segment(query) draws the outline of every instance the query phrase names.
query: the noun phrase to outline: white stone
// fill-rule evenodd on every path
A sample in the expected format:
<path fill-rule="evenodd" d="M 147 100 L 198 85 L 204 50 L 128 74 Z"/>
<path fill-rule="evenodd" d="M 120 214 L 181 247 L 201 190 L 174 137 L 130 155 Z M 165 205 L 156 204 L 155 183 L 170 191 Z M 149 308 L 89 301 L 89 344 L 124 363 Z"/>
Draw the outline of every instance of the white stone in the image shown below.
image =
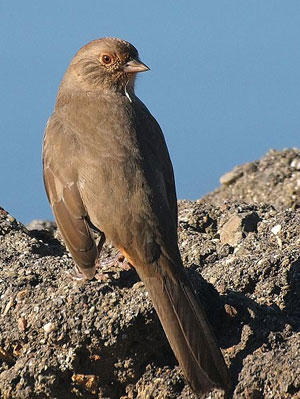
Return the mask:
<path fill-rule="evenodd" d="M 281 230 L 281 225 L 277 224 L 279 225 L 275 225 L 271 230 L 271 232 L 275 235 L 277 235 Z"/>

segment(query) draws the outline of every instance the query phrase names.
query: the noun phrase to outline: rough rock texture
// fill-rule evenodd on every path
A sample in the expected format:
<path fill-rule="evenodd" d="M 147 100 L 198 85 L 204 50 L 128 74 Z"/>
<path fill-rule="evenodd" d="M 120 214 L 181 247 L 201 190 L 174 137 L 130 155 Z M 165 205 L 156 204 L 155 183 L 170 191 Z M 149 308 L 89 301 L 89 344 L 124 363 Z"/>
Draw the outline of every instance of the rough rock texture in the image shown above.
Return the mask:
<path fill-rule="evenodd" d="M 249 203 L 266 203 L 271 204 L 278 209 L 293 208 L 300 208 L 300 154 L 298 149 L 287 149 L 282 151 L 270 150 L 261 160 L 238 166 L 231 171 L 220 177 L 220 183 L 223 185 L 205 198 L 221 205 L 223 201 L 233 200 L 236 201 L 243 201 Z"/>
<path fill-rule="evenodd" d="M 0 286 L 1 304 L 0 343 L 0 397 L 6 399 L 80 399 L 196 399 L 186 386 L 148 297 L 134 270 L 121 263 L 109 261 L 115 258 L 116 252 L 110 245 L 106 246 L 101 257 L 102 265 L 97 280 L 86 283 L 76 281 L 68 274 L 72 268 L 72 261 L 58 237 L 52 224 L 36 223 L 26 228 L 4 210 L 0 210 Z M 300 216 L 298 191 L 300 186 L 300 151 L 293 149 L 280 152 L 271 151 L 259 161 L 238 167 L 222 180 L 222 186 L 199 201 L 179 201 L 179 227 L 180 247 L 187 270 L 201 301 L 205 303 L 209 316 L 232 375 L 233 389 L 227 398 L 246 399 L 277 398 L 300 399 Z M 224 398 L 223 393 L 215 391 L 205 398 Z"/>

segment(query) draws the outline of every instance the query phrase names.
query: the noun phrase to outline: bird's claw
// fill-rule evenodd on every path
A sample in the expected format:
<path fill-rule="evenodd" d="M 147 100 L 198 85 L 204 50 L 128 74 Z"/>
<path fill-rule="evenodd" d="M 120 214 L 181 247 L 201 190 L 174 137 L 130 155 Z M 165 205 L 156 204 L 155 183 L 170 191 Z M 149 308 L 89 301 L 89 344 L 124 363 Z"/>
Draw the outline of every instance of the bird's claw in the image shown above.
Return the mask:
<path fill-rule="evenodd" d="M 76 264 L 73 269 L 74 270 L 68 271 L 66 273 L 67 277 L 71 278 L 73 280 L 80 282 L 84 282 L 88 280 L 88 279 L 80 270 Z"/>
<path fill-rule="evenodd" d="M 114 267 L 118 267 L 124 270 L 130 270 L 132 266 L 128 261 L 125 256 L 120 253 L 119 252 L 116 256 L 111 259 L 101 260 L 102 261 L 98 260 L 96 263 L 96 267 L 98 268 L 103 267 L 107 268 Z"/>

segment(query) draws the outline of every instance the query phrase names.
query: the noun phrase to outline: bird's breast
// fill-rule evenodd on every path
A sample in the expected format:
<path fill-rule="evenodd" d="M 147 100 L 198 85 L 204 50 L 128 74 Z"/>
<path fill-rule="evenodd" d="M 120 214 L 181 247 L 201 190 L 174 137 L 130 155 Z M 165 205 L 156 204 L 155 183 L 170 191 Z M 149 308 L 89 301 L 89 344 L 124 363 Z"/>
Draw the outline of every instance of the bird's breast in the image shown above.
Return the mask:
<path fill-rule="evenodd" d="M 78 98 L 65 104 L 60 113 L 66 127 L 65 134 L 72 136 L 67 142 L 74 142 L 72 157 L 78 172 L 78 185 L 83 201 L 92 221 L 97 227 L 106 232 L 113 224 L 114 217 L 129 224 L 135 208 L 147 204 L 147 184 L 143 164 L 143 157 L 139 142 L 134 108 L 127 98 L 112 98 L 108 96 L 97 98 L 86 96 L 80 99 L 81 106 L 78 106 Z M 68 149 L 64 152 L 68 157 Z"/>

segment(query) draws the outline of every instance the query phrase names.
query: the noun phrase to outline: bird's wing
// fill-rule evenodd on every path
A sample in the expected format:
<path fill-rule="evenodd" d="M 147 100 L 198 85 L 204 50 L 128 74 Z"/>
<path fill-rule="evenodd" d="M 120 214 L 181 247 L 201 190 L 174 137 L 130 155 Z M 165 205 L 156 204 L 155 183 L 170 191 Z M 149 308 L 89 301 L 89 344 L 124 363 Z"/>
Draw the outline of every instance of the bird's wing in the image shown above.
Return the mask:
<path fill-rule="evenodd" d="M 94 265 L 97 255 L 97 248 L 89 227 L 89 220 L 80 195 L 77 184 L 76 151 L 72 151 L 72 147 L 78 145 L 70 128 L 65 126 L 61 120 L 54 113 L 48 121 L 45 133 L 43 147 L 43 172 L 44 182 L 49 201 L 52 207 L 58 227 L 68 248 L 71 253 L 74 260 L 82 273 L 88 278 L 93 278 L 95 271 Z M 68 150 L 68 157 L 64 156 Z"/>
<path fill-rule="evenodd" d="M 177 243 L 176 226 L 171 220 L 172 216 L 177 223 L 177 205 L 173 171 L 168 152 L 161 129 L 146 107 L 140 106 L 142 112 L 138 112 L 138 127 L 143 144 L 140 148 L 145 149 L 144 158 L 146 158 L 144 172 L 151 181 L 152 193 L 154 199 L 151 210 L 155 211 L 149 216 L 150 221 L 155 215 L 158 222 L 153 229 L 156 233 L 155 240 L 159 247 L 152 258 L 144 256 L 139 259 L 133 259 L 132 263 L 136 266 L 137 271 L 150 295 L 170 344 L 185 375 L 194 391 L 198 393 L 208 392 L 214 387 L 229 389 L 230 381 L 227 368 L 220 350 L 217 345 L 211 328 L 206 318 L 204 306 L 198 302 L 191 285 L 184 272 Z M 149 244 L 145 240 L 141 247 L 145 250 Z M 169 206 L 163 205 L 166 196 Z M 163 178 L 164 188 L 160 181 L 161 174 Z M 156 234 L 158 229 L 164 234 Z"/>
<path fill-rule="evenodd" d="M 147 131 L 143 134 L 144 146 L 148 153 L 153 153 L 153 162 L 152 167 L 154 170 L 157 166 L 161 169 L 159 171 L 162 175 L 163 181 L 165 188 L 168 203 L 177 228 L 177 219 L 178 215 L 177 200 L 175 182 L 173 169 L 170 157 L 163 133 L 158 123 L 143 103 L 137 98 L 137 105 L 139 109 L 139 121 L 142 132 Z"/>

